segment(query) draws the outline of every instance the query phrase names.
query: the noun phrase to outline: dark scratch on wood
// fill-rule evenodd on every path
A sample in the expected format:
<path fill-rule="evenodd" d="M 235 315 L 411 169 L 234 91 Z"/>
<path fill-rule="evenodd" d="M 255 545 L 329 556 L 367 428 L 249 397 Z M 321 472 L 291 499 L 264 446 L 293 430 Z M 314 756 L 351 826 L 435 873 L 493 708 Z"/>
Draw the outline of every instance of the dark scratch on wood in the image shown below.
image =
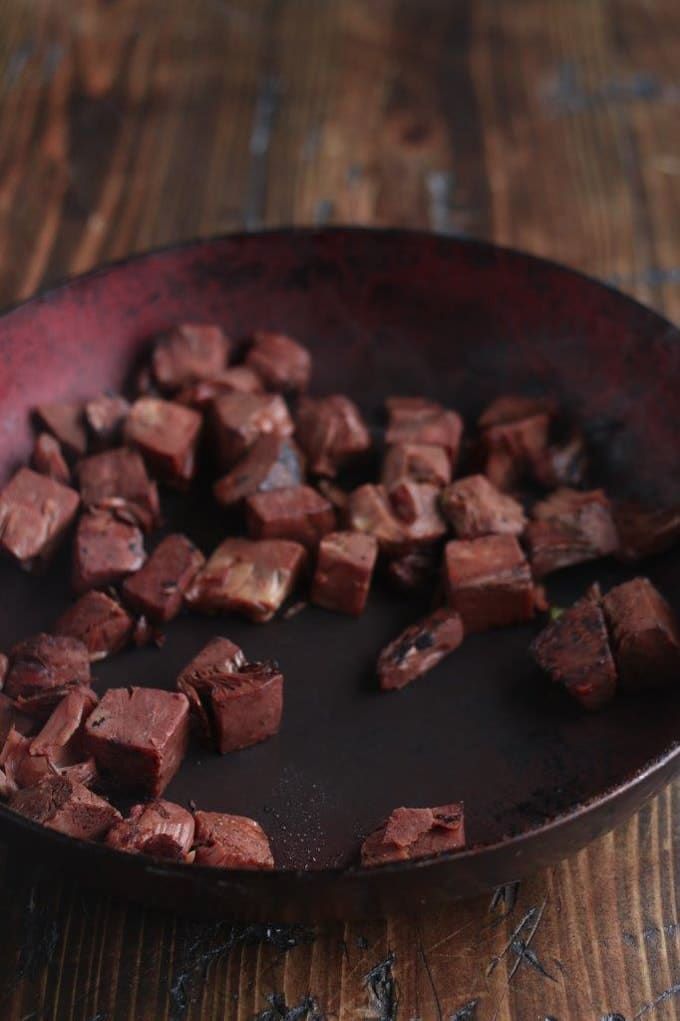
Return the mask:
<path fill-rule="evenodd" d="M 661 267 L 651 266 L 631 274 L 611 274 L 605 277 L 605 282 L 613 286 L 636 286 L 643 285 L 653 287 L 659 287 L 668 284 L 675 284 L 680 283 L 680 267 L 673 266 L 669 267 Z"/>
<path fill-rule="evenodd" d="M 4 78 L 7 85 L 11 86 L 15 84 L 21 76 L 29 60 L 35 51 L 35 44 L 30 41 L 15 47 L 8 57 L 5 68 Z"/>
<path fill-rule="evenodd" d="M 680 983 L 677 983 L 657 996 L 654 1000 L 644 1006 L 634 1015 L 633 1020 L 634 1021 L 655 1009 L 662 1004 L 667 1002 L 676 996 L 680 995 Z"/>
<path fill-rule="evenodd" d="M 519 939 L 525 928 L 529 929 L 524 944 L 525 949 L 529 947 L 539 927 L 544 914 L 547 900 L 542 901 L 541 908 L 534 907 L 529 910 L 515 930 L 506 946 L 496 962 L 504 957 L 512 947 L 515 940 Z M 515 961 L 509 973 L 505 990 L 500 1002 L 506 998 L 514 978 L 523 960 L 523 956 L 518 956 Z M 500 1003 L 494 1013 L 492 1021 L 497 1021 L 500 1007 Z M 490 970 L 493 970 L 490 961 Z M 490 974 L 489 969 L 486 974 Z"/>
<path fill-rule="evenodd" d="M 537 931 L 543 916 L 547 902 L 544 900 L 540 908 L 536 912 L 532 920 L 526 940 L 524 941 L 524 951 L 527 951 Z M 510 972 L 508 979 L 508 988 L 524 957 L 524 953 L 522 955 L 518 957 Z"/>
<path fill-rule="evenodd" d="M 436 232 L 444 235 L 463 236 L 467 233 L 463 226 L 465 222 L 473 218 L 478 214 L 478 210 L 466 203 L 456 200 L 456 179 L 453 171 L 430 171 L 425 178 L 425 185 L 428 198 L 428 218 L 430 227 Z"/>
<path fill-rule="evenodd" d="M 332 218 L 334 211 L 334 204 L 332 199 L 328 198 L 321 198 L 316 205 L 314 217 L 314 222 L 316 225 L 321 226 L 328 224 Z"/>
<path fill-rule="evenodd" d="M 632 220 L 631 224 L 633 244 L 642 252 L 647 253 L 644 257 L 647 264 L 653 271 L 658 270 L 656 239 L 651 204 L 652 200 L 647 177 L 643 172 L 640 148 L 640 139 L 630 116 L 618 106 L 614 106 L 612 111 L 618 139 L 619 164 L 632 201 Z M 612 38 L 618 54 L 625 54 L 627 46 L 618 18 L 611 18 Z M 657 289 L 659 285 L 650 285 Z"/>
<path fill-rule="evenodd" d="M 523 961 L 540 974 L 551 981 L 556 982 L 555 977 L 549 973 L 545 966 L 540 960 L 533 950 L 527 947 L 523 940 L 519 939 L 512 942 L 511 950 Z"/>
<path fill-rule="evenodd" d="M 54 76 L 65 56 L 65 52 L 64 47 L 57 43 L 54 43 L 46 47 L 43 62 L 43 81 L 49 82 Z"/>
<path fill-rule="evenodd" d="M 393 973 L 393 966 L 396 960 L 396 955 L 390 950 L 386 959 L 375 965 L 364 977 L 364 984 L 367 988 L 369 993 L 369 1009 L 377 1012 L 367 1016 L 366 1021 L 396 1021 L 399 1002 L 399 988 Z"/>
<path fill-rule="evenodd" d="M 454 184 L 453 172 L 448 171 L 431 171 L 426 176 L 425 181 L 428 198 L 428 216 L 431 228 L 440 233 L 448 233 L 451 229 L 450 205 Z"/>
<path fill-rule="evenodd" d="M 477 1015 L 477 1007 L 479 1002 L 477 999 L 473 999 L 450 1015 L 449 1021 L 474 1021 Z"/>
<path fill-rule="evenodd" d="M 252 231 L 263 224 L 266 201 L 268 162 L 270 145 L 281 100 L 281 82 L 276 70 L 276 48 L 278 16 L 281 0 L 270 0 L 264 17 L 267 30 L 262 63 L 262 82 L 257 96 L 249 142 L 250 159 L 247 192 L 243 206 L 243 217 L 245 228 Z"/>
<path fill-rule="evenodd" d="M 428 960 L 424 948 L 422 940 L 419 936 L 419 954 L 422 960 L 435 1001 L 437 1017 L 438 1021 L 442 1021 L 442 1012 L 441 1003 Z"/>
<path fill-rule="evenodd" d="M 177 953 L 178 965 L 170 985 L 170 1008 L 169 1021 L 177 1021 L 184 1016 L 192 1001 L 196 982 L 200 985 L 206 980 L 211 966 L 216 960 L 227 954 L 236 946 L 269 945 L 284 954 L 299 945 L 312 943 L 316 935 L 312 929 L 298 925 L 285 926 L 260 924 L 238 925 L 221 922 L 209 924 L 187 921 L 180 930 L 177 939 Z"/>
<path fill-rule="evenodd" d="M 676 103 L 679 97 L 677 86 L 664 84 L 658 77 L 651 73 L 642 71 L 626 76 L 605 80 L 599 88 L 589 90 L 583 83 L 578 66 L 572 61 L 564 61 L 558 68 L 556 73 L 543 88 L 544 100 L 553 113 L 560 115 L 578 113 L 592 110 L 607 104 L 625 104 L 633 102 L 654 102 L 658 101 Z"/>
<path fill-rule="evenodd" d="M 282 993 L 273 993 L 266 996 L 270 1006 L 255 1016 L 253 1021 L 323 1021 L 323 1014 L 320 1010 L 316 999 L 310 995 L 303 996 L 295 1006 L 289 1007 L 286 1002 L 285 997 Z"/>
<path fill-rule="evenodd" d="M 488 911 L 492 914 L 498 915 L 495 921 L 500 922 L 511 914 L 516 905 L 521 884 L 518 880 L 496 888 L 492 896 Z"/>
<path fill-rule="evenodd" d="M 626 930 L 622 931 L 621 936 L 624 945 L 633 949 L 639 950 L 640 946 L 640 940 L 647 944 L 658 945 L 663 937 L 672 939 L 680 935 L 680 922 L 673 920 L 659 926 L 653 925 L 646 926 L 641 932 L 639 936 L 632 932 Z"/>
<path fill-rule="evenodd" d="M 680 935 L 680 922 L 674 921 L 664 924 L 660 927 L 653 926 L 649 926 L 644 929 L 642 933 L 643 940 L 647 943 L 656 943 L 660 941 L 662 935 L 669 937 L 674 937 Z"/>
<path fill-rule="evenodd" d="M 263 222 L 265 208 L 268 152 L 280 101 L 280 83 L 276 75 L 267 74 L 257 99 L 250 140 L 250 162 L 248 191 L 244 205 L 244 223 L 247 230 L 254 230 L 261 226 Z"/>
<path fill-rule="evenodd" d="M 489 977 L 498 965 L 512 948 L 513 942 L 519 938 L 526 927 L 532 923 L 538 912 L 538 908 L 534 906 L 528 910 L 513 931 L 509 939 L 502 950 L 498 955 L 492 957 L 486 971 L 486 976 Z"/>

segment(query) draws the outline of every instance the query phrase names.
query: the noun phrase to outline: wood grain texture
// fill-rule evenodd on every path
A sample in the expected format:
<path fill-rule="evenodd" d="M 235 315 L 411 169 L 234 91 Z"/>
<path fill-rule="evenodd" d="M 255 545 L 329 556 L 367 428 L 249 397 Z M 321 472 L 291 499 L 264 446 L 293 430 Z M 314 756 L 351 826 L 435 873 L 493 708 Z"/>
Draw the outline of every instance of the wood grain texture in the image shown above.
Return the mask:
<path fill-rule="evenodd" d="M 676 319 L 680 318 L 680 135 L 680 4 L 672 0 L 209 0 L 0 0 L 0 303 L 6 304 L 70 274 L 151 246 L 237 228 L 325 222 L 396 224 L 487 237 L 556 258 L 614 283 Z M 673 786 L 635 818 L 576 857 L 495 899 L 466 903 L 416 919 L 398 917 L 312 931 L 197 923 L 83 891 L 0 858 L 0 1017 L 9 1021 L 129 1021 L 306 1018 L 448 1021 L 597 1021 L 609 1017 L 668 1021 L 680 1017 L 680 786 Z"/>

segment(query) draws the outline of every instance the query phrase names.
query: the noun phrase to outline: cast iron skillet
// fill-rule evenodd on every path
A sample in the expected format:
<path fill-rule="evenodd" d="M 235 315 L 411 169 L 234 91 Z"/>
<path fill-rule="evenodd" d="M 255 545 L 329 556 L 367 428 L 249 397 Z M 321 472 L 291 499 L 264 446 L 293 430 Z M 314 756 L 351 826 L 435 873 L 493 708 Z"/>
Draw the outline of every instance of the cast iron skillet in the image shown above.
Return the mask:
<path fill-rule="evenodd" d="M 381 695 L 373 688 L 372 663 L 380 647 L 427 605 L 378 589 L 358 622 L 312 608 L 266 626 L 186 615 L 170 626 L 165 648 L 130 651 L 96 667 L 97 690 L 128 683 L 172 687 L 177 671 L 212 634 L 228 634 L 254 658 L 277 657 L 287 677 L 285 721 L 278 738 L 226 758 L 194 752 L 167 792 L 171 799 L 258 817 L 270 834 L 281 868 L 271 874 L 224 872 L 162 863 L 59 837 L 0 808 L 1 838 L 83 880 L 149 902 L 201 914 L 287 919 L 358 915 L 444 902 L 514 879 L 573 852 L 630 814 L 669 781 L 680 763 L 680 695 L 618 700 L 601 715 L 585 715 L 534 673 L 527 652 L 534 625 L 473 637 L 431 675 L 401 693 Z M 119 388 L 150 336 L 178 320 L 219 321 L 237 338 L 256 328 L 284 329 L 308 344 L 315 357 L 314 390 L 350 393 L 376 424 L 383 397 L 397 393 L 424 394 L 458 407 L 470 421 L 495 394 L 554 392 L 589 432 L 601 481 L 611 492 L 659 503 L 680 499 L 677 442 L 680 431 L 680 339 L 677 328 L 625 296 L 554 264 L 487 244 L 398 231 L 327 229 L 286 231 L 202 241 L 132 259 L 68 283 L 15 309 L 0 319 L 0 477 L 29 455 L 29 409 L 40 401 L 87 397 L 106 387 Z M 464 799 L 470 848 L 454 857 L 366 872 L 352 865 L 360 839 L 398 805 L 433 805 Z M 49 625 L 68 600 L 68 552 L 38 582 L 6 563 L 0 569 L 0 648 Z M 209 550 L 223 536 L 228 524 L 199 492 L 183 504 L 165 500 L 172 521 Z M 622 568 L 603 563 L 550 578 L 549 593 L 558 605 L 571 601 L 597 576 L 605 585 L 631 575 Z M 643 569 L 680 610 L 680 558 L 667 554 Z"/>

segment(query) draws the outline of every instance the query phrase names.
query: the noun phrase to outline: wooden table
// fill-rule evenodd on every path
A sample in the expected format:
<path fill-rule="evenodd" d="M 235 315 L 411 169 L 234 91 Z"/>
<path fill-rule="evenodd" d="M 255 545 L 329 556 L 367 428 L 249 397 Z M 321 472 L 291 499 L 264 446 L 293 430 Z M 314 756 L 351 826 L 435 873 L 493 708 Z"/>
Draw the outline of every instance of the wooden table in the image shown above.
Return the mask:
<path fill-rule="evenodd" d="M 295 223 L 367 223 L 430 227 L 438 231 L 487 237 L 559 259 L 613 283 L 680 320 L 680 4 L 675 0 L 63 0 L 2 0 L 0 9 L 0 301 L 8 304 L 59 278 L 152 246 L 227 230 Z M 4 861 L 0 915 L 0 1017 L 9 1021 L 123 1021 L 310 1018 L 446 1021 L 597 1021 L 607 1018 L 667 1021 L 680 1016 L 680 787 L 677 783 L 627 824 L 572 859 L 495 898 L 448 907 L 420 919 L 399 918 L 298 930 L 199 924 L 81 891 Z"/>

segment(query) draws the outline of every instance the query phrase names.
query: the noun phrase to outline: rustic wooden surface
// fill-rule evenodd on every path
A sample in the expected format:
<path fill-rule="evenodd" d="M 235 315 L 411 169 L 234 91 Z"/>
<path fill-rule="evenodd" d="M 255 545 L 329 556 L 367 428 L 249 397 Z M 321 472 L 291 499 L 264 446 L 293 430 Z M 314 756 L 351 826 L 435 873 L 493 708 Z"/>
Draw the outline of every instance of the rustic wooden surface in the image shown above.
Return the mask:
<path fill-rule="evenodd" d="M 439 231 L 488 237 L 562 260 L 608 280 L 680 320 L 680 4 L 675 0 L 60 0 L 0 0 L 0 303 L 6 304 L 68 274 L 151 246 L 247 226 L 339 222 L 429 226 Z M 631 821 L 578 856 L 495 899 L 443 909 L 422 919 L 400 918 L 307 930 L 198 924 L 71 888 L 6 860 L 0 871 L 0 1017 L 9 1021 L 114 1021 L 311 1018 L 445 1021 L 600 1021 L 605 1018 L 669 1021 L 680 1016 L 680 785 L 675 785 Z"/>

